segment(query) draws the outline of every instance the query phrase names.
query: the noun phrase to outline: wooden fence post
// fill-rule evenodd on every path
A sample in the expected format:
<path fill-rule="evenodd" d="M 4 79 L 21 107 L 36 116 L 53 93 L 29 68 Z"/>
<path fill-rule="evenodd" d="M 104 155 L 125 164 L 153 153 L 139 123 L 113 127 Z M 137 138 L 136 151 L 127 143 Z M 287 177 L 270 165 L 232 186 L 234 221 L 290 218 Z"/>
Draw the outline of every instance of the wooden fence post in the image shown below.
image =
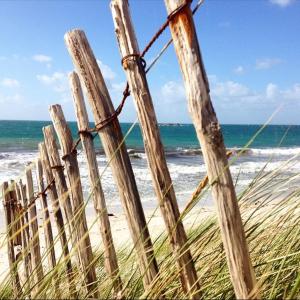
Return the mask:
<path fill-rule="evenodd" d="M 20 212 L 17 201 L 18 203 L 16 188 L 16 184 L 14 180 L 11 180 L 9 184 L 9 191 L 11 200 L 13 204 L 12 207 L 12 219 L 13 227 L 12 231 L 14 232 L 14 244 L 15 246 L 20 245 L 22 244 L 21 233 L 21 225 Z"/>
<path fill-rule="evenodd" d="M 25 219 L 24 210 L 22 206 L 22 192 L 23 186 L 17 183 L 16 184 L 16 191 L 18 203 L 17 204 L 19 208 L 20 212 L 21 230 L 22 251 L 22 255 L 24 266 L 25 279 L 27 284 L 27 286 L 30 290 L 31 272 L 30 258 L 28 255 L 28 243 L 29 239 L 27 238 L 26 231 L 28 224 L 25 223 Z"/>
<path fill-rule="evenodd" d="M 31 241 L 31 246 L 30 248 L 32 264 L 32 271 L 34 275 L 36 288 L 38 288 L 43 278 L 43 269 L 41 260 L 40 247 L 39 236 L 39 232 L 36 207 L 34 199 L 34 189 L 33 185 L 32 172 L 30 167 L 27 167 L 25 173 L 26 171 L 26 178 L 27 198 L 29 202 L 28 204 L 29 214 L 29 218 Z"/>
<path fill-rule="evenodd" d="M 65 216 L 69 231 L 72 241 L 73 246 L 76 247 L 76 239 L 75 234 L 76 236 L 75 226 L 73 216 L 73 210 L 70 198 L 63 167 L 59 154 L 58 147 L 55 139 L 55 135 L 52 124 L 43 128 L 44 140 L 47 151 L 48 156 L 50 163 L 50 169 L 53 170 L 53 174 L 55 179 L 56 186 L 60 202 L 64 210 Z"/>
<path fill-rule="evenodd" d="M 117 257 L 114 245 L 109 218 L 100 179 L 97 160 L 94 148 L 94 144 L 92 134 L 85 132 L 89 127 L 89 123 L 88 116 L 78 75 L 74 71 L 69 75 L 69 79 L 77 118 L 78 127 L 83 148 L 86 156 L 88 168 L 91 190 L 93 197 L 95 210 L 98 215 L 101 235 L 104 248 L 104 260 L 105 267 L 113 283 L 115 293 L 121 295 L 122 293 L 122 284 L 119 272 Z"/>
<path fill-rule="evenodd" d="M 54 272 L 52 276 L 55 288 L 55 292 L 56 298 L 60 298 L 59 286 L 59 282 L 57 276 L 56 277 L 57 272 L 55 268 L 56 266 L 56 260 L 54 244 L 53 235 L 50 217 L 47 200 L 47 190 L 45 194 L 44 190 L 45 188 L 43 174 L 43 170 L 40 157 L 36 161 L 36 172 L 37 176 L 36 176 L 39 193 L 40 202 L 43 213 L 43 223 L 45 239 L 46 249 L 48 258 L 48 262 L 50 270 Z"/>
<path fill-rule="evenodd" d="M 48 257 L 48 261 L 50 269 L 50 270 L 55 268 L 56 264 L 55 250 L 54 247 L 53 235 L 48 207 L 46 194 L 44 193 L 43 192 L 45 188 L 43 176 L 43 171 L 41 161 L 39 157 L 36 162 L 37 184 L 38 184 L 39 196 L 41 204 L 41 207 L 43 211 L 44 229 L 46 248 L 49 249 Z"/>
<path fill-rule="evenodd" d="M 210 98 L 208 81 L 201 55 L 191 10 L 184 0 L 164 0 L 169 14 L 182 7 L 180 11 L 171 18 L 169 24 L 176 52 L 183 76 L 188 101 L 188 105 L 202 150 L 210 183 L 212 187 L 212 193 L 216 204 L 221 231 L 232 282 L 235 292 L 236 297 L 242 299 L 249 298 L 249 293 L 256 287 L 256 280 L 251 262 L 235 191 L 228 165 L 222 132 L 219 124 Z M 254 295 L 255 299 L 259 295 Z"/>
<path fill-rule="evenodd" d="M 11 226 L 12 222 L 12 205 L 9 190 L 8 183 L 4 182 L 2 186 L 2 190 L 3 204 L 5 215 L 5 219 L 7 231 L 7 245 L 9 265 L 10 269 L 10 273 L 12 281 L 12 289 L 14 296 L 16 299 L 20 297 L 22 293 L 21 285 L 20 284 L 20 280 L 18 272 L 16 259 L 14 251 L 13 230 L 13 226 Z"/>
<path fill-rule="evenodd" d="M 61 147 L 70 189 L 70 194 L 73 206 L 73 213 L 76 220 L 76 227 L 79 251 L 87 289 L 91 297 L 98 298 L 98 293 L 96 281 L 96 274 L 93 259 L 93 255 L 84 208 L 84 201 L 77 158 L 77 151 L 73 151 L 73 139 L 69 128 L 64 117 L 63 112 L 60 105 L 52 105 L 50 108 L 50 113 L 59 141 Z"/>
<path fill-rule="evenodd" d="M 168 168 L 160 135 L 151 95 L 149 89 L 144 68 L 139 57 L 129 55 L 140 53 L 131 18 L 129 8 L 128 1 L 120 0 L 112 0 L 111 7 L 115 28 L 116 35 L 118 40 L 121 56 L 125 58 L 123 61 L 123 66 L 127 76 L 129 87 L 135 103 L 143 136 L 145 150 L 148 160 L 148 164 L 151 171 L 155 189 L 170 241 L 174 252 L 174 256 L 177 261 L 181 281 L 184 292 L 194 298 L 200 298 L 200 287 L 191 253 L 188 246 L 187 237 L 180 217 L 180 213 L 173 185 Z"/>
<path fill-rule="evenodd" d="M 47 184 L 52 183 L 48 191 L 52 205 L 54 217 L 56 224 L 62 250 L 65 261 L 67 277 L 68 277 L 69 287 L 70 294 L 76 299 L 76 289 L 73 278 L 74 277 L 72 265 L 69 250 L 67 236 L 65 230 L 63 217 L 59 202 L 58 195 L 55 182 L 48 155 L 45 143 L 39 143 L 39 154 L 41 159 L 42 167 L 44 171 L 46 179 Z"/>
<path fill-rule="evenodd" d="M 27 240 L 27 244 L 29 244 L 30 240 L 29 222 L 28 202 L 26 191 L 27 189 L 25 184 L 23 184 L 21 178 L 19 182 L 19 183 L 21 199 L 21 203 L 23 207 L 24 214 L 25 230 L 25 235 Z M 30 254 L 29 255 L 30 257 Z"/>
<path fill-rule="evenodd" d="M 118 119 L 116 118 L 99 132 L 103 147 L 110 164 L 117 185 L 119 190 L 120 197 L 137 255 L 140 269 L 143 276 L 144 287 L 147 289 L 158 273 L 158 266 L 153 251 L 153 247 L 147 225 L 129 157 L 123 137 Z M 75 65 L 79 75 L 84 83 L 87 90 L 88 99 L 92 108 L 96 123 L 110 116 L 115 112 L 106 86 L 102 75 L 84 32 L 80 30 L 73 30 L 65 34 L 65 41 L 69 52 Z"/>
<path fill-rule="evenodd" d="M 30 290 L 30 284 L 32 277 L 32 266 L 30 250 L 30 235 L 29 224 L 28 203 L 26 193 L 26 185 L 23 185 L 22 180 L 20 180 L 18 184 L 20 189 L 21 203 L 23 207 L 24 219 L 24 226 L 22 238 L 22 247 L 25 267 L 29 275 L 29 282 L 28 286 Z"/>

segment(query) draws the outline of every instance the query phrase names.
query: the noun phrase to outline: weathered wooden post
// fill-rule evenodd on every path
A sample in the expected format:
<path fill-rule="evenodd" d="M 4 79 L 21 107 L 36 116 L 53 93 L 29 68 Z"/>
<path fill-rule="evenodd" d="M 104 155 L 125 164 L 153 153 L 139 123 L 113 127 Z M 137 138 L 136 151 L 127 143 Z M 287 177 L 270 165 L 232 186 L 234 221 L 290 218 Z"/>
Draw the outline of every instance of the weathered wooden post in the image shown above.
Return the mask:
<path fill-rule="evenodd" d="M 233 183 L 229 168 L 222 133 L 210 97 L 209 90 L 209 86 L 200 51 L 191 10 L 188 5 L 189 1 L 181 0 L 164 0 L 169 14 L 169 24 L 176 52 L 183 76 L 188 101 L 188 105 L 202 150 L 212 191 L 213 197 L 217 206 L 218 217 L 232 282 L 235 292 L 237 298 L 242 299 L 249 298 L 249 293 L 255 288 L 256 282 L 251 262 L 240 213 Z M 255 299 L 259 295 L 254 295 Z"/>
<path fill-rule="evenodd" d="M 84 201 L 77 158 L 77 152 L 73 150 L 73 139 L 69 128 L 64 117 L 63 112 L 60 105 L 52 105 L 50 108 L 50 113 L 59 141 L 61 147 L 70 189 L 69 189 L 73 207 L 73 211 L 76 221 L 76 227 L 78 247 L 79 252 L 87 289 L 90 294 L 89 297 L 98 298 L 98 292 L 96 282 L 96 274 L 93 259 L 93 255 L 84 208 Z"/>
<path fill-rule="evenodd" d="M 180 277 L 184 292 L 194 298 L 200 298 L 200 288 L 192 256 L 188 247 L 187 237 L 182 223 L 173 185 L 168 168 L 160 135 L 155 112 L 144 69 L 139 54 L 140 52 L 131 19 L 128 2 L 127 0 L 112 0 L 111 7 L 115 28 L 116 35 L 118 40 L 121 55 L 123 58 L 123 66 L 127 76 L 129 87 L 135 103 L 143 136 L 145 151 L 147 155 L 149 167 L 151 171 L 156 193 L 172 247 L 174 252 L 174 256 L 178 265 Z"/>
<path fill-rule="evenodd" d="M 46 246 L 46 247 L 49 251 L 48 256 L 48 261 L 50 269 L 50 270 L 55 268 L 56 264 L 55 250 L 54 247 L 53 235 L 48 207 L 47 198 L 46 194 L 44 193 L 45 185 L 44 186 L 43 171 L 40 157 L 38 158 L 36 162 L 36 168 L 37 180 L 39 192 L 39 196 L 43 213 L 43 217 L 44 223 L 43 223 Z"/>
<path fill-rule="evenodd" d="M 27 198 L 29 202 L 28 204 L 29 214 L 29 219 L 31 240 L 30 245 L 31 243 L 30 252 L 31 252 L 32 270 L 34 276 L 36 288 L 38 288 L 43 278 L 43 269 L 41 259 L 40 248 L 39 233 L 37 216 L 37 212 L 35 202 L 33 182 L 32 176 L 32 172 L 30 167 L 31 166 L 27 167 L 25 172 L 26 178 L 26 186 Z"/>
<path fill-rule="evenodd" d="M 12 207 L 8 184 L 7 182 L 4 182 L 2 186 L 3 208 L 4 206 L 5 219 L 7 231 L 7 246 L 9 265 L 10 270 L 10 274 L 12 281 L 13 292 L 14 296 L 16 299 L 20 297 L 22 293 L 21 285 L 20 284 L 20 280 L 17 268 L 17 264 L 15 255 L 14 251 L 13 230 L 12 232 L 13 227 L 11 226 L 12 224 Z"/>
<path fill-rule="evenodd" d="M 26 185 L 22 183 L 22 182 L 21 178 L 18 184 L 20 188 L 21 202 L 21 203 L 23 207 L 24 216 L 25 228 L 25 235 L 27 240 L 27 244 L 29 244 L 30 240 L 29 222 L 28 204 L 28 202 L 26 192 Z M 29 254 L 28 254 L 29 256 L 31 255 Z"/>
<path fill-rule="evenodd" d="M 22 205 L 22 192 L 23 186 L 17 183 L 16 184 L 16 191 L 18 203 L 17 204 L 19 208 L 20 212 L 21 230 L 22 250 L 22 255 L 24 266 L 25 279 L 27 284 L 27 287 L 30 288 L 30 284 L 31 278 L 30 279 L 31 273 L 31 265 L 30 258 L 28 255 L 28 243 L 29 239 L 27 237 L 26 230 L 28 226 L 29 225 L 25 223 L 25 219 L 24 212 Z"/>
<path fill-rule="evenodd" d="M 135 180 L 132 168 L 123 137 L 118 119 L 114 118 L 108 125 L 99 132 L 103 147 L 110 164 L 115 180 L 119 190 L 120 197 L 130 231 L 132 239 L 135 245 L 140 269 L 143 275 L 143 280 L 145 288 L 149 286 L 158 273 L 158 267 L 154 256 L 152 244 L 141 202 Z M 114 113 L 114 109 L 106 86 L 102 75 L 91 48 L 83 31 L 79 30 L 73 30 L 65 34 L 65 40 L 67 47 L 75 65 L 79 75 L 87 90 L 87 95 L 97 124 Z"/>
<path fill-rule="evenodd" d="M 88 116 L 80 83 L 78 75 L 73 71 L 69 76 L 70 84 L 76 113 L 79 132 L 83 148 L 86 156 L 88 168 L 91 190 L 94 202 L 94 206 L 100 222 L 100 228 L 104 249 L 105 268 L 113 282 L 114 290 L 115 293 L 121 295 L 122 291 L 122 284 L 119 272 L 117 257 L 113 241 L 109 219 L 106 205 L 104 195 L 101 184 L 94 146 L 92 134 L 86 131 L 89 127 L 89 123 Z"/>
<path fill-rule="evenodd" d="M 73 210 L 70 198 L 63 167 L 59 154 L 58 147 L 55 139 L 55 135 L 52 124 L 43 128 L 44 140 L 48 155 L 50 163 L 50 168 L 53 172 L 54 177 L 59 198 L 61 204 L 63 208 L 67 224 L 74 248 L 76 245 L 75 230 L 75 226 L 73 216 Z"/>
<path fill-rule="evenodd" d="M 18 184 L 20 190 L 21 202 L 21 203 L 23 207 L 24 223 L 24 227 L 22 233 L 22 248 L 24 263 L 25 268 L 28 275 L 29 276 L 28 287 L 30 290 L 32 278 L 32 267 L 30 249 L 30 237 L 29 224 L 28 203 L 26 193 L 26 186 L 24 185 L 23 184 L 21 179 Z"/>
<path fill-rule="evenodd" d="M 46 179 L 47 185 L 51 184 L 49 188 L 48 192 L 52 205 L 54 217 L 56 224 L 62 250 L 65 261 L 67 277 L 68 277 L 69 287 L 70 294 L 76 299 L 76 289 L 74 283 L 74 276 L 73 271 L 69 249 L 68 244 L 67 236 L 65 230 L 63 217 L 59 202 L 55 181 L 51 167 L 45 143 L 39 143 L 39 154 L 41 159 L 42 167 L 44 171 Z"/>
<path fill-rule="evenodd" d="M 21 233 L 21 220 L 20 218 L 21 216 L 18 204 L 18 202 L 16 190 L 16 184 L 14 180 L 11 180 L 9 184 L 9 190 L 10 196 L 12 203 L 12 221 L 13 227 L 12 231 L 14 232 L 14 244 L 15 246 L 20 245 L 22 244 Z"/>

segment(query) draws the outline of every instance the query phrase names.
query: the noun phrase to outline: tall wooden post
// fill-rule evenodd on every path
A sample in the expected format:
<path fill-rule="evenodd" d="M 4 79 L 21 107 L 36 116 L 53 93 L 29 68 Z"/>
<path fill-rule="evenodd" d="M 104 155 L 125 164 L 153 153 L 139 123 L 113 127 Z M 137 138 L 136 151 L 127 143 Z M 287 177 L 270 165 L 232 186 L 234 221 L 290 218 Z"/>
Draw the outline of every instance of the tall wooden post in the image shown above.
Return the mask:
<path fill-rule="evenodd" d="M 141 61 L 138 56 L 129 56 L 132 54 L 140 53 L 131 18 L 127 0 L 112 0 L 111 7 L 115 28 L 116 35 L 118 40 L 121 56 L 125 58 L 123 61 L 123 66 L 126 73 L 129 86 L 132 95 L 134 99 L 144 140 L 144 146 L 156 193 L 172 247 L 174 252 L 174 256 L 177 262 L 181 281 L 184 292 L 188 294 L 193 298 L 200 298 L 200 288 L 195 267 L 193 261 L 191 253 L 188 247 L 187 237 L 181 220 L 179 209 L 167 164 L 157 122 L 156 116 L 144 69 Z"/>
<path fill-rule="evenodd" d="M 31 277 L 30 279 L 31 273 L 31 267 L 30 258 L 28 255 L 28 243 L 29 239 L 28 239 L 26 234 L 26 230 L 28 226 L 25 221 L 24 211 L 22 205 L 22 196 L 23 190 L 22 192 L 23 187 L 21 183 L 21 185 L 17 183 L 16 182 L 15 188 L 16 186 L 16 191 L 18 203 L 17 204 L 20 210 L 21 231 L 22 251 L 22 255 L 24 266 L 25 279 L 27 287 L 30 289 L 30 285 Z"/>
<path fill-rule="evenodd" d="M 73 277 L 74 277 L 73 271 L 69 249 L 68 244 L 67 236 L 65 230 L 63 216 L 60 206 L 57 189 L 56 188 L 55 180 L 51 185 L 48 191 L 52 206 L 54 217 L 56 224 L 57 228 L 63 255 L 65 260 L 67 277 L 68 277 L 69 286 L 69 290 L 72 297 L 76 298 L 76 289 L 74 283 Z M 53 173 L 51 168 L 49 159 L 45 143 L 39 143 L 39 154 L 41 159 L 42 167 L 46 177 L 46 181 L 49 185 L 54 179 Z"/>
<path fill-rule="evenodd" d="M 234 187 L 228 164 L 222 133 L 211 100 L 209 92 L 209 86 L 201 55 L 192 14 L 190 8 L 186 5 L 180 12 L 171 19 L 169 25 L 171 32 L 175 49 L 183 76 L 187 96 L 189 111 L 191 115 L 203 153 L 204 160 L 206 165 L 210 184 L 211 184 L 213 197 L 217 206 L 218 217 L 232 282 L 235 292 L 237 298 L 244 299 L 248 298 L 251 291 L 255 288 L 256 282 L 250 258 L 242 222 Z M 164 0 L 169 14 L 170 14 L 186 3 L 186 0 Z"/>
<path fill-rule="evenodd" d="M 45 186 L 44 182 L 42 165 L 40 156 L 36 161 L 36 172 L 37 176 L 36 176 L 39 193 L 40 202 L 43 214 L 43 222 L 45 241 L 48 260 L 48 266 L 53 273 L 52 278 L 55 288 L 55 296 L 60 299 L 59 282 L 57 276 L 57 272 L 55 268 L 56 266 L 56 260 L 54 244 L 53 235 L 50 217 L 47 200 L 47 190 L 45 194 L 44 192 Z"/>
<path fill-rule="evenodd" d="M 119 190 L 120 197 L 125 213 L 127 221 L 137 254 L 140 270 L 143 275 L 143 280 L 145 288 L 149 286 L 158 273 L 158 267 L 154 256 L 152 244 L 141 202 L 135 180 L 132 168 L 118 120 L 115 119 L 99 132 L 103 147 L 110 164 L 115 180 Z M 96 124 L 110 116 L 115 112 L 106 86 L 102 75 L 84 32 L 80 30 L 74 30 L 65 34 L 65 41 L 68 49 L 78 73 L 87 90 L 88 99 L 94 115 Z"/>
<path fill-rule="evenodd" d="M 122 284 L 119 272 L 117 257 L 113 241 L 107 209 L 99 175 L 98 165 L 96 157 L 92 135 L 86 131 L 89 127 L 89 123 L 88 116 L 78 75 L 74 72 L 72 72 L 69 77 L 77 120 L 78 127 L 83 148 L 86 156 L 91 190 L 94 202 L 94 206 L 100 222 L 100 228 L 104 249 L 104 262 L 106 270 L 113 281 L 114 291 L 117 295 L 122 293 Z"/>
<path fill-rule="evenodd" d="M 30 238 L 29 221 L 28 204 L 26 192 L 26 185 L 23 185 L 21 178 L 18 184 L 18 185 L 20 189 L 21 203 L 23 207 L 24 223 L 24 228 L 22 232 L 22 248 L 24 260 L 24 264 L 29 276 L 28 288 L 30 289 L 31 285 L 32 277 L 32 267 L 30 249 Z"/>
<path fill-rule="evenodd" d="M 93 255 L 84 208 L 84 201 L 77 158 L 77 153 L 73 151 L 73 141 L 70 129 L 69 128 L 64 117 L 63 112 L 60 105 L 52 105 L 50 108 L 50 113 L 59 141 L 61 147 L 70 189 L 69 189 L 74 211 L 73 211 L 76 221 L 76 228 L 79 251 L 87 289 L 91 297 L 98 298 L 98 294 L 96 282 L 96 274 L 93 259 Z"/>
<path fill-rule="evenodd" d="M 20 180 L 18 184 L 20 188 L 21 202 L 21 203 L 23 207 L 24 215 L 25 229 L 24 227 L 25 235 L 27 240 L 27 244 L 29 244 L 30 240 L 29 221 L 28 205 L 28 201 L 27 197 L 26 192 L 27 189 L 25 183 L 24 185 L 21 179 Z M 31 255 L 29 254 L 28 254 L 29 256 Z"/>
<path fill-rule="evenodd" d="M 9 190 L 10 196 L 12 203 L 12 220 L 14 236 L 14 244 L 15 246 L 20 245 L 22 244 L 21 233 L 21 218 L 20 210 L 18 204 L 17 194 L 16 189 L 16 184 L 14 180 L 11 180 L 9 184 Z"/>
<path fill-rule="evenodd" d="M 14 296 L 16 299 L 20 297 L 22 293 L 21 285 L 20 284 L 20 280 L 18 272 L 16 259 L 14 251 L 13 231 L 12 220 L 12 205 L 9 193 L 9 189 L 8 184 L 7 182 L 4 182 L 2 186 L 3 208 L 4 206 L 5 219 L 7 231 L 7 246 L 9 265 L 12 282 L 13 292 Z"/>
<path fill-rule="evenodd" d="M 72 241 L 74 247 L 76 246 L 75 229 L 76 227 L 74 223 L 73 214 L 73 210 L 68 189 L 64 172 L 64 168 L 61 161 L 59 154 L 58 147 L 56 142 L 54 130 L 52 125 L 48 125 L 50 126 L 43 127 L 44 140 L 50 164 L 50 168 L 53 172 L 60 203 L 61 203 L 64 210 L 65 216 L 66 221 Z"/>
<path fill-rule="evenodd" d="M 41 160 L 39 157 L 36 162 L 36 170 L 37 176 L 38 190 L 39 188 L 41 206 L 43 211 L 44 227 L 44 231 L 45 237 L 46 247 L 49 251 L 48 256 L 48 261 L 50 269 L 50 270 L 55 268 L 56 264 L 55 250 L 54 247 L 53 235 L 48 207 L 46 194 L 44 193 L 43 192 L 45 188 L 43 176 L 43 171 L 42 167 Z"/>
<path fill-rule="evenodd" d="M 36 287 L 38 288 L 43 278 L 43 271 L 41 259 L 40 248 L 39 233 L 36 207 L 34 199 L 34 189 L 33 185 L 32 172 L 30 167 L 28 167 L 25 172 L 26 172 L 26 178 L 27 198 L 29 202 L 28 206 L 29 212 L 29 217 L 31 241 L 31 248 L 30 246 L 31 251 L 32 269 L 34 275 L 35 283 Z"/>

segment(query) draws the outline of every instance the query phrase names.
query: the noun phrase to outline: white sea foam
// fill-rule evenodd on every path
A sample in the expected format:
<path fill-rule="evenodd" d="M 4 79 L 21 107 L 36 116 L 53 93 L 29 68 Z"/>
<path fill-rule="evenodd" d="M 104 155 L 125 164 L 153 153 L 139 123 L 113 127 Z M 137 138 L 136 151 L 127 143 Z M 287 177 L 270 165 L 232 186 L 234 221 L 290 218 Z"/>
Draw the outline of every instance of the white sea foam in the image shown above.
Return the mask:
<path fill-rule="evenodd" d="M 275 155 L 288 156 L 299 155 L 300 153 L 300 148 L 298 147 L 292 147 L 290 148 L 259 148 L 255 149 L 255 148 L 250 149 L 250 153 L 257 155 Z"/>
<path fill-rule="evenodd" d="M 238 159 L 230 168 L 234 180 L 239 174 L 238 186 L 244 186 L 250 183 L 254 176 L 265 167 L 264 171 L 273 171 L 280 167 L 293 155 L 300 153 L 300 148 L 275 148 L 271 149 L 252 149 L 251 153 Z M 188 198 L 189 195 L 206 173 L 206 168 L 201 155 L 184 156 L 167 157 L 168 165 L 173 182 L 174 187 L 179 200 Z M 37 152 L 2 152 L 0 155 L 0 183 L 12 179 L 17 179 L 24 176 L 24 167 L 37 158 Z M 153 189 L 152 178 L 147 163 L 146 159 L 132 158 L 132 164 L 138 188 L 143 202 L 147 205 L 156 205 L 155 194 Z M 108 162 L 104 155 L 97 155 L 97 160 L 101 177 L 101 181 L 108 205 L 115 207 L 120 207 L 119 195 L 110 166 L 106 167 Z M 78 159 L 83 190 L 85 196 L 89 195 L 90 187 L 87 166 L 85 156 L 83 152 L 79 152 Z M 284 172 L 289 173 L 299 173 L 300 167 L 300 158 L 296 158 L 286 166 Z M 138 152 L 137 154 L 142 158 L 146 158 L 144 153 Z M 271 153 L 275 155 L 272 161 L 268 162 Z"/>

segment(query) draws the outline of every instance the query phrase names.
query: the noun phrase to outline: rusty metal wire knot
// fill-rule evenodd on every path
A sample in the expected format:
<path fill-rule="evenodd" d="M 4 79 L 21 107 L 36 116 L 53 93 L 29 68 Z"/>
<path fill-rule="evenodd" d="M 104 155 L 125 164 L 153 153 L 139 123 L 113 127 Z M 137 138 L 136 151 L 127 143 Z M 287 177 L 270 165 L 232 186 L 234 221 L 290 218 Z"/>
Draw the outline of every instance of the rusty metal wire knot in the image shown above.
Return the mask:
<path fill-rule="evenodd" d="M 76 147 L 78 146 L 75 147 L 73 146 L 70 152 L 66 154 L 61 157 L 64 161 L 69 157 L 77 155 L 77 151 Z"/>
<path fill-rule="evenodd" d="M 50 167 L 52 168 L 50 169 L 56 169 L 54 170 L 61 169 L 62 169 L 63 171 L 64 167 L 63 165 L 55 165 Z"/>
<path fill-rule="evenodd" d="M 50 188 L 55 182 L 55 181 L 54 177 L 50 182 L 44 189 L 44 190 L 40 192 L 28 203 L 27 207 L 29 207 L 34 204 L 37 199 L 42 196 L 46 196 L 47 194 L 47 192 Z"/>

